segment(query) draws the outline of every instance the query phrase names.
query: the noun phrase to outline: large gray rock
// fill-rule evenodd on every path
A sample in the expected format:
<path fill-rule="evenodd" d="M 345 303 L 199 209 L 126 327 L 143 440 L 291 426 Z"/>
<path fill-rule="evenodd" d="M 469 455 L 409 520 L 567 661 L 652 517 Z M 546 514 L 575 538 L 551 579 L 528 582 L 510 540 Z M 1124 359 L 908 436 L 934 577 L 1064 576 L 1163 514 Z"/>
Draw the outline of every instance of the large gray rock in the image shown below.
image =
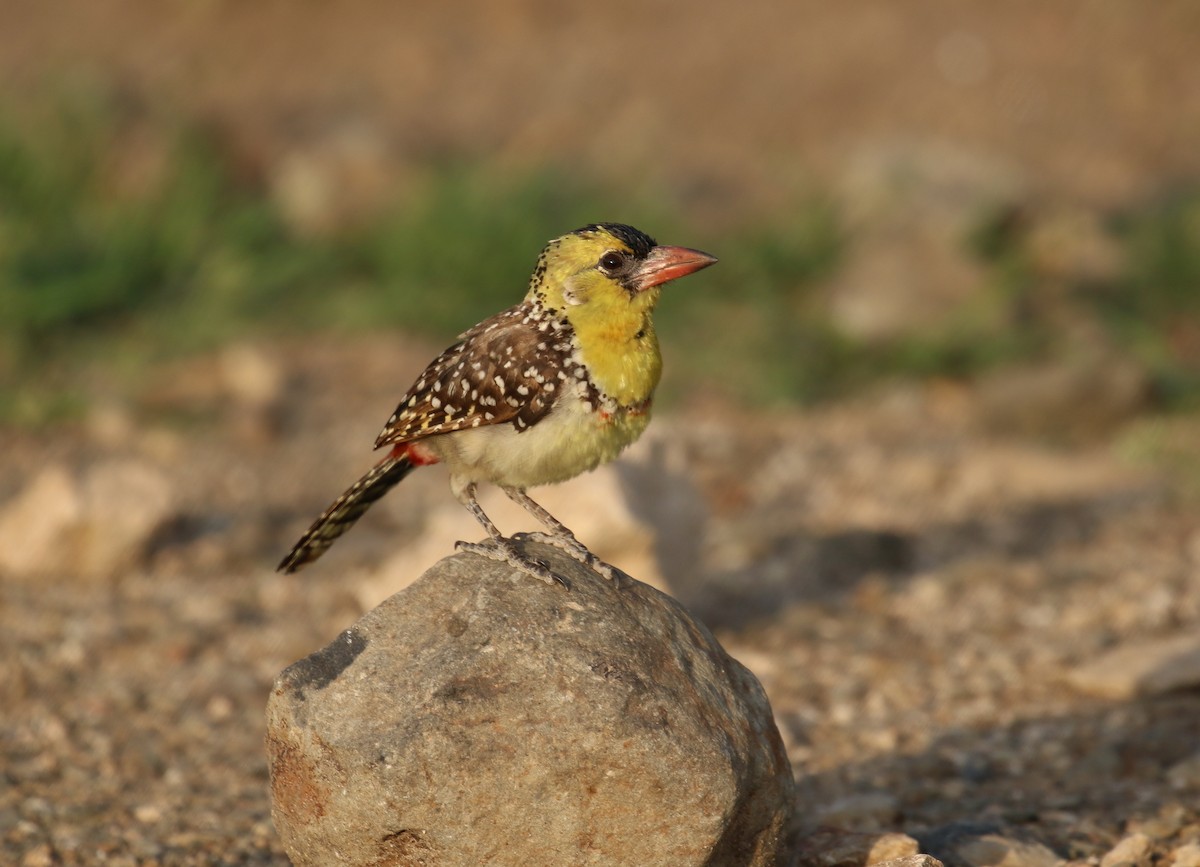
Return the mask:
<path fill-rule="evenodd" d="M 384 602 L 324 649 L 286 669 L 277 680 L 267 709 L 274 821 L 293 863 L 382 865 L 579 864 L 767 865 L 776 863 L 793 796 L 792 774 L 764 692 L 752 674 L 725 653 L 708 630 L 671 598 L 641 583 L 626 580 L 619 589 L 550 548 L 531 546 L 572 584 L 567 592 L 476 556 L 460 555 L 443 560 L 414 584 Z"/>

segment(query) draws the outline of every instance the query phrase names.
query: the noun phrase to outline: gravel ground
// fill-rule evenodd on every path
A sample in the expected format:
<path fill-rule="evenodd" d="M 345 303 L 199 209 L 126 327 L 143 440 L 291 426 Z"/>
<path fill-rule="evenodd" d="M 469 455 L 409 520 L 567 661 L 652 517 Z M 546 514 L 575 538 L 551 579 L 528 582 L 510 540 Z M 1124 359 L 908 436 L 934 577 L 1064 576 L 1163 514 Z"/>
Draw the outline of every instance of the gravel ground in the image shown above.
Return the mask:
<path fill-rule="evenodd" d="M 955 867 L 950 841 L 987 828 L 1102 867 L 1200 866 L 1200 719 L 1200 523 L 1182 471 L 1158 477 L 1123 460 L 1132 436 L 1118 428 L 1055 444 L 996 431 L 994 421 L 1035 416 L 1037 430 L 1075 430 L 1125 417 L 1106 370 L 1080 401 L 1044 418 L 1041 387 L 1018 374 L 994 403 L 944 384 L 801 414 L 745 416 L 721 405 L 682 409 L 651 427 L 702 492 L 709 514 L 701 572 L 672 588 L 767 687 L 799 781 L 796 834 L 810 842 L 814 825 L 904 830 Z M 781 207 L 805 176 L 853 179 L 851 156 L 911 140 L 951 143 L 993 170 L 1015 168 L 1033 192 L 1065 206 L 1129 204 L 1197 173 L 1196 5 L 1076 4 L 951 2 L 828 4 L 699 5 L 664 28 L 628 25 L 645 10 L 507 3 L 414 9 L 376 3 L 303 10 L 280 4 L 69 3 L 23 4 L 0 34 L 0 88 L 39 100 L 59 76 L 111 82 L 124 101 L 212 122 L 286 207 L 288 166 L 325 184 L 329 216 L 360 213 L 393 199 L 433 153 L 480 154 L 516 167 L 568 158 L 627 183 L 664 182 L 695 210 L 721 215 Z M 361 570 L 419 534 L 428 504 L 450 499 L 436 473 L 408 480 L 318 567 L 288 579 L 270 571 L 300 529 L 367 462 L 366 450 L 409 376 L 439 347 L 382 339 L 351 346 L 286 346 L 230 353 L 162 369 L 137 396 L 100 400 L 84 426 L 31 433 L 0 431 L 0 864 L 286 864 L 270 824 L 263 736 L 265 699 L 275 673 L 328 641 L 361 614 Z M 932 276 L 926 251 L 907 242 L 920 290 Z M 894 258 L 883 282 L 866 280 L 895 296 Z M 1179 446 L 1194 467 L 1198 429 Z M 110 504 L 104 491 L 153 491 Z M 1028 849 L 1005 867 L 1037 862 Z M 93 394 L 123 394 L 101 382 Z"/>
<path fill-rule="evenodd" d="M 931 830 L 983 821 L 1048 845 L 1063 859 L 1099 858 L 1132 830 L 1147 836 L 1129 863 L 1170 863 L 1169 852 L 1200 839 L 1200 676 L 1194 663 L 1168 684 L 1136 684 L 1108 654 L 1131 647 L 1162 654 L 1159 670 L 1198 655 L 1200 540 L 1195 508 L 1163 479 L 1121 461 L 1107 440 L 1061 446 L 997 437 L 977 427 L 970 395 L 934 386 L 812 412 L 747 418 L 720 408 L 682 410 L 656 421 L 656 435 L 673 441 L 710 509 L 703 574 L 673 590 L 709 620 L 728 649 L 757 673 L 767 689 L 799 781 L 797 835 L 820 824 L 905 831 L 925 843 Z M 270 818 L 263 741 L 265 700 L 273 678 L 284 666 L 323 645 L 361 613 L 345 564 L 381 556 L 419 530 L 423 497 L 446 495 L 439 478 L 371 514 L 340 555 L 298 577 L 278 577 L 270 568 L 306 520 L 365 461 L 367 445 L 395 397 L 378 371 L 412 369 L 427 347 L 399 347 L 382 340 L 356 347 L 275 348 L 265 358 L 281 386 L 271 399 L 248 406 L 223 390 L 211 359 L 163 372 L 172 392 L 147 391 L 138 402 L 100 412 L 82 429 L 2 436 L 0 525 L 18 508 L 36 467 L 60 463 L 77 474 L 114 454 L 160 471 L 172 490 L 171 508 L 131 561 L 103 576 L 59 565 L 54 573 L 5 574 L 0 582 L 0 862 L 19 864 L 285 864 Z M 207 414 L 167 425 L 171 400 L 202 407 L 210 394 Z M 1097 662 L 1103 677 L 1081 680 L 1080 670 Z"/>

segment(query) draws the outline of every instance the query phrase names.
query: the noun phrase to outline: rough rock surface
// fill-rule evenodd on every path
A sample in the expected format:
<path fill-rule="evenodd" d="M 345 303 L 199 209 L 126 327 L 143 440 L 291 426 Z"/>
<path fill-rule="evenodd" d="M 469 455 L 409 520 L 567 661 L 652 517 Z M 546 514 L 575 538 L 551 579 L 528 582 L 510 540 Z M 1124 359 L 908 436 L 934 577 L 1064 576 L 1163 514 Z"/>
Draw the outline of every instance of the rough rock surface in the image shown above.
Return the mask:
<path fill-rule="evenodd" d="M 533 548 L 572 584 L 570 591 L 545 585 L 502 565 L 464 554 L 450 558 L 369 613 L 325 648 L 286 669 L 277 680 L 268 705 L 268 744 L 275 825 L 294 864 L 576 864 L 769 865 L 778 859 L 793 796 L 792 774 L 764 692 L 752 674 L 725 653 L 707 629 L 671 598 L 629 579 L 619 589 L 549 548 Z"/>

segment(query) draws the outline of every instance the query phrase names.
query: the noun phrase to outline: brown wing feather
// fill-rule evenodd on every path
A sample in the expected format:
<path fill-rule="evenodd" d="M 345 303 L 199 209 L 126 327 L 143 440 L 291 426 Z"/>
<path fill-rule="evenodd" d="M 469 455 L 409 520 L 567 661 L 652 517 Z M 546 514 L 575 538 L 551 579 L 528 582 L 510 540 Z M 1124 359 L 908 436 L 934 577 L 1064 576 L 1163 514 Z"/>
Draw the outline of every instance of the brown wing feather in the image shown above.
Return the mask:
<path fill-rule="evenodd" d="M 460 340 L 436 358 L 408 391 L 376 440 L 376 448 L 472 427 L 509 423 L 524 431 L 546 415 L 566 383 L 565 370 L 573 348 L 572 329 L 565 319 L 548 314 L 527 301 L 488 319 L 461 335 Z"/>

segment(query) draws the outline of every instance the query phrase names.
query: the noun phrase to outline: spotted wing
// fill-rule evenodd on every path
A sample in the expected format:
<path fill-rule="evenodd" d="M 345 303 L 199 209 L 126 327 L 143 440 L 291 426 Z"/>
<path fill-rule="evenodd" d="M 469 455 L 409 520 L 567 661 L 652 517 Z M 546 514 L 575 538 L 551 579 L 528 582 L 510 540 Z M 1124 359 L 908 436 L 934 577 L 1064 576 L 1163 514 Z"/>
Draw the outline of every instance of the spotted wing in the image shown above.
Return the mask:
<path fill-rule="evenodd" d="M 420 439 L 425 437 L 485 425 L 512 423 L 520 432 L 527 429 L 547 414 L 565 383 L 566 362 L 572 350 L 571 327 L 564 319 L 540 313 L 529 301 L 482 322 L 464 334 L 429 365 L 406 394 L 376 440 L 376 447 Z"/>

